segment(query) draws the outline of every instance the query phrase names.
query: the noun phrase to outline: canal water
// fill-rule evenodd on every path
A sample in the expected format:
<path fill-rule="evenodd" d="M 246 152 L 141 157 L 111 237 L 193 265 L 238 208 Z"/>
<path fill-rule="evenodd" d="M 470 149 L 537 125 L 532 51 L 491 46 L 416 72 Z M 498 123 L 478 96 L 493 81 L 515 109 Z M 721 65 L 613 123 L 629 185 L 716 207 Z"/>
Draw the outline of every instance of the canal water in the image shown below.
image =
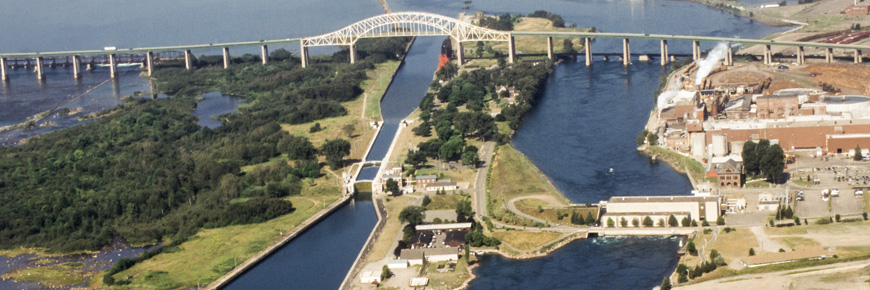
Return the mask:
<path fill-rule="evenodd" d="M 533 161 L 573 202 L 596 202 L 614 195 L 646 195 L 685 194 L 689 190 L 688 181 L 662 163 L 652 163 L 634 150 L 635 137 L 641 131 L 655 100 L 653 94 L 663 68 L 638 62 L 627 68 L 616 62 L 597 61 L 590 69 L 579 63 L 562 63 L 548 82 L 544 94 L 516 134 L 513 144 Z M 95 0 L 86 4 L 13 1 L 0 12 L 0 23 L 5 31 L 0 36 L 0 52 L 15 52 L 84 49 L 99 49 L 105 46 L 129 47 L 223 42 L 309 36 L 330 32 L 351 23 L 384 12 L 376 1 L 304 1 L 260 0 L 244 3 L 231 0 L 177 2 L 169 0 L 157 0 L 141 3 Z M 516 261 L 494 256 L 483 256 L 471 289 L 503 289 L 508 288 L 553 289 L 567 288 L 650 289 L 659 283 L 664 275 L 675 267 L 676 238 L 607 238 L 574 242 L 544 258 Z M 392 11 L 424 11 L 455 17 L 467 4 L 471 11 L 483 11 L 489 14 L 522 13 L 545 10 L 561 14 L 567 23 L 575 23 L 581 27 L 595 26 L 599 31 L 677 34 L 757 38 L 788 28 L 774 28 L 691 2 L 652 0 L 516 0 L 507 5 L 502 0 L 475 0 L 470 5 L 459 0 L 390 0 Z M 336 289 L 375 223 L 376 218 L 370 202 L 358 200 L 354 205 L 341 208 L 227 287 L 237 289 Z M 0 86 L 0 126 L 23 122 L 29 116 L 61 107 L 82 95 L 93 97 L 91 103 L 107 109 L 121 102 L 121 96 L 148 90 L 147 82 L 136 76 L 136 69 L 122 75 L 119 82 L 106 82 L 108 73 L 99 69 L 87 74 L 81 82 L 74 81 L 68 68 L 48 69 L 48 80 L 40 85 L 31 71 L 13 70 L 12 81 Z M 414 108 L 422 95 L 414 87 L 425 88 L 429 84 L 437 57 L 428 58 L 428 50 L 437 51 L 442 38 L 419 38 L 383 101 L 384 117 L 387 121 L 403 118 L 402 109 L 389 116 L 391 108 Z M 369 159 L 382 159 L 396 130 L 385 127 Z M 617 40 L 597 40 L 592 46 L 596 52 L 620 52 L 621 42 Z M 632 52 L 658 54 L 658 41 L 633 41 Z M 690 53 L 690 43 L 671 42 L 671 53 Z M 44 11 L 41 21 L 34 22 L 29 14 L 14 11 Z M 231 50 L 234 55 L 258 52 L 257 48 Z M 298 53 L 298 45 L 273 46 L 269 49 L 285 48 Z M 101 17 L 79 17 L 99 10 Z M 408 83 L 397 80 L 408 70 Z M 702 43 L 703 50 L 716 44 Z"/>

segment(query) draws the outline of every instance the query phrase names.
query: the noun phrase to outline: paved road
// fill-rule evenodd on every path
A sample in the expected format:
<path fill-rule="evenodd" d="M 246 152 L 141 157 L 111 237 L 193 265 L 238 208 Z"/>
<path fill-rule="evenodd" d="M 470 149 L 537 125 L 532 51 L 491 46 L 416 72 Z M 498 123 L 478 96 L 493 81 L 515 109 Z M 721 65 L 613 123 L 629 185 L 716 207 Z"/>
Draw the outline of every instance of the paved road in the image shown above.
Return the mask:
<path fill-rule="evenodd" d="M 475 211 L 480 219 L 487 214 L 486 207 L 486 177 L 495 145 L 495 143 L 491 141 L 486 143 L 482 146 L 480 155 L 481 161 L 480 167 L 478 168 L 473 187 L 474 187 L 473 199 L 472 203 Z"/>

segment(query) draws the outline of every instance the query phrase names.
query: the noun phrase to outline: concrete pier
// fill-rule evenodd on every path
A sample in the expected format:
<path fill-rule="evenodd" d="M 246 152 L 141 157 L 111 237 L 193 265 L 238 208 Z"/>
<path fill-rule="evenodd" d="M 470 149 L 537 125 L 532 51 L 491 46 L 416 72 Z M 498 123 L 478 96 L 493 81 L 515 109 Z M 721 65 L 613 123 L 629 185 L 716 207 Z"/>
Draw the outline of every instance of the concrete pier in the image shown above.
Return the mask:
<path fill-rule="evenodd" d="M 660 62 L 662 66 L 664 66 L 668 64 L 668 47 L 667 40 L 661 40 L 660 43 L 660 57 L 661 61 Z"/>
<path fill-rule="evenodd" d="M 44 64 L 43 57 L 37 57 L 36 60 L 36 71 L 38 80 L 42 80 L 45 78 L 44 69 Z"/>
<path fill-rule="evenodd" d="M 508 62 L 512 64 L 513 63 L 514 63 L 516 57 L 515 44 L 514 37 L 510 35 L 508 43 L 509 49 L 508 47 L 509 53 Z"/>
<path fill-rule="evenodd" d="M 224 47 L 223 50 L 223 64 L 225 69 L 227 69 L 229 67 L 230 63 L 231 59 L 230 61 L 229 49 L 228 47 Z"/>
<path fill-rule="evenodd" d="M 115 78 L 118 76 L 117 67 L 116 58 L 115 54 L 110 54 L 109 56 L 108 54 L 110 70 L 110 74 L 111 78 Z"/>
<path fill-rule="evenodd" d="M 797 61 L 798 65 L 802 65 L 805 64 L 805 50 L 803 46 L 799 46 L 797 50 Z"/>
<path fill-rule="evenodd" d="M 263 65 L 264 65 L 268 64 L 269 58 L 268 46 L 266 45 L 262 45 L 261 48 L 261 60 Z"/>
<path fill-rule="evenodd" d="M 308 53 L 308 49 L 305 45 L 305 43 L 304 39 L 300 41 L 300 54 L 301 64 L 302 68 L 306 68 L 308 66 L 309 58 Z"/>
<path fill-rule="evenodd" d="M 457 45 L 456 54 L 459 67 L 460 65 L 461 67 L 464 63 L 464 49 L 463 45 L 461 41 L 457 41 Z"/>
<path fill-rule="evenodd" d="M 145 63 L 146 67 L 147 75 L 150 76 L 152 75 L 154 67 L 153 60 L 153 52 L 149 52 L 146 52 L 146 58 Z"/>
<path fill-rule="evenodd" d="M 81 78 L 81 63 L 80 56 L 72 56 L 72 63 L 74 79 L 78 79 Z"/>
<path fill-rule="evenodd" d="M 630 44 L 628 38 L 624 38 L 623 41 L 623 64 L 626 66 L 630 64 L 631 64 Z"/>
<path fill-rule="evenodd" d="M 700 59 L 701 57 L 701 55 L 699 41 L 692 41 L 692 46 L 693 60 L 696 61 Z"/>
<path fill-rule="evenodd" d="M 351 64 L 355 64 L 357 56 L 356 55 L 356 49 L 355 44 L 351 44 L 349 47 L 350 62 Z"/>
<path fill-rule="evenodd" d="M 762 62 L 766 65 L 768 65 L 772 63 L 772 59 L 771 46 L 769 45 L 764 45 L 764 50 L 763 55 L 764 61 Z"/>
<path fill-rule="evenodd" d="M 193 69 L 193 58 L 192 54 L 190 50 L 185 50 L 184 55 L 185 68 L 186 70 L 190 70 Z"/>
<path fill-rule="evenodd" d="M 826 63 L 832 63 L 833 61 L 833 53 L 831 48 L 827 48 L 826 47 L 825 52 Z"/>
<path fill-rule="evenodd" d="M 0 81 L 8 81 L 9 79 L 7 68 L 7 59 L 5 58 L 0 58 Z"/>
<path fill-rule="evenodd" d="M 548 59 L 553 59 L 553 53 L 554 55 L 553 46 L 553 38 L 551 37 L 547 37 L 547 53 Z"/>
<path fill-rule="evenodd" d="M 854 53 L 854 63 L 861 63 L 863 62 L 862 51 L 857 49 L 856 49 Z"/>
<path fill-rule="evenodd" d="M 585 62 L 586 66 L 591 66 L 592 64 L 591 42 L 590 38 L 586 38 L 584 39 L 585 57 Z"/>

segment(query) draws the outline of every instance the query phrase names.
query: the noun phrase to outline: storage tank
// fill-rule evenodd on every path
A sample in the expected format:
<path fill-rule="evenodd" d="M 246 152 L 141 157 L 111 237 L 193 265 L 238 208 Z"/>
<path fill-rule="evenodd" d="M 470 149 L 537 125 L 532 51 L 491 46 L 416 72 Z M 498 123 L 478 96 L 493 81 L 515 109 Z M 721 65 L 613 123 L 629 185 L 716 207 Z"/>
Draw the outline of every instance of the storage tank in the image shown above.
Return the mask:
<path fill-rule="evenodd" d="M 714 157 L 723 157 L 728 154 L 727 147 L 727 136 L 719 134 L 712 136 L 712 153 Z"/>

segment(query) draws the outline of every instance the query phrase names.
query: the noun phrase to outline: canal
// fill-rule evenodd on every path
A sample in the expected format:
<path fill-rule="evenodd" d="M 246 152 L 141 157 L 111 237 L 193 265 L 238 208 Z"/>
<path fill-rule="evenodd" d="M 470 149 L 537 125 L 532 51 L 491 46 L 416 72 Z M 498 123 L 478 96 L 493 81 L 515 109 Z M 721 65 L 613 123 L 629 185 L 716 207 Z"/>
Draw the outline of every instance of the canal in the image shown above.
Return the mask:
<path fill-rule="evenodd" d="M 635 137 L 641 131 L 655 100 L 653 94 L 663 70 L 658 64 L 638 62 L 627 68 L 618 63 L 597 59 L 592 67 L 570 62 L 558 65 L 539 101 L 515 135 L 513 144 L 533 161 L 573 202 L 595 202 L 617 195 L 647 195 L 686 194 L 690 187 L 687 179 L 664 164 L 651 162 L 635 150 Z M 49 15 L 36 26 L 27 14 L 4 13 L 0 19 L 5 31 L 0 36 L 0 52 L 18 52 L 38 50 L 99 49 L 104 46 L 131 47 L 283 38 L 318 35 L 383 12 L 376 1 L 303 1 L 259 0 L 243 4 L 231 0 L 178 2 L 169 0 L 124 3 L 108 0 L 97 0 L 87 3 L 51 3 L 60 7 L 32 1 L 13 1 L 3 11 L 64 11 Z M 509 288 L 552 289 L 569 288 L 648 289 L 658 285 L 664 275 L 675 267 L 678 242 L 675 238 L 616 238 L 610 237 L 574 242 L 547 257 L 528 260 L 510 260 L 495 256 L 483 256 L 470 289 L 502 289 Z M 454 17 L 466 6 L 489 14 L 522 13 L 545 10 L 561 14 L 567 22 L 583 27 L 595 26 L 599 31 L 678 34 L 756 38 L 788 29 L 771 27 L 686 1 L 577 0 L 517 0 L 507 5 L 501 0 L 475 0 L 470 5 L 458 0 L 417 1 L 397 0 L 389 1 L 393 11 L 426 11 Z M 227 287 L 234 289 L 336 289 L 376 221 L 371 201 L 358 201 L 333 213 Z M 147 81 L 136 76 L 138 69 L 123 74 L 119 82 L 106 82 L 108 73 L 99 69 L 87 73 L 83 81 L 74 81 L 68 68 L 48 69 L 48 80 L 40 85 L 30 71 L 15 70 L 9 83 L 0 86 L 0 126 L 22 122 L 28 117 L 89 99 L 84 111 L 98 111 L 121 103 L 120 97 L 148 89 Z M 383 102 L 384 121 L 396 123 L 416 106 L 422 95 L 415 87 L 425 88 L 431 80 L 436 54 L 429 58 L 429 50 L 437 52 L 442 38 L 419 38 Z M 368 159 L 382 159 L 398 125 L 385 127 Z M 658 53 L 658 42 L 632 41 L 632 52 Z M 593 43 L 595 51 L 618 52 L 622 45 L 617 41 L 603 40 Z M 689 53 L 690 43 L 671 42 L 671 53 Z M 256 49 L 234 50 L 232 54 L 257 53 Z M 79 17 L 97 10 L 103 17 Z M 298 53 L 298 44 L 282 47 Z M 168 14 L 163 7 L 175 7 Z M 715 44 L 702 44 L 704 50 Z M 407 74 L 407 82 L 398 80 Z"/>

